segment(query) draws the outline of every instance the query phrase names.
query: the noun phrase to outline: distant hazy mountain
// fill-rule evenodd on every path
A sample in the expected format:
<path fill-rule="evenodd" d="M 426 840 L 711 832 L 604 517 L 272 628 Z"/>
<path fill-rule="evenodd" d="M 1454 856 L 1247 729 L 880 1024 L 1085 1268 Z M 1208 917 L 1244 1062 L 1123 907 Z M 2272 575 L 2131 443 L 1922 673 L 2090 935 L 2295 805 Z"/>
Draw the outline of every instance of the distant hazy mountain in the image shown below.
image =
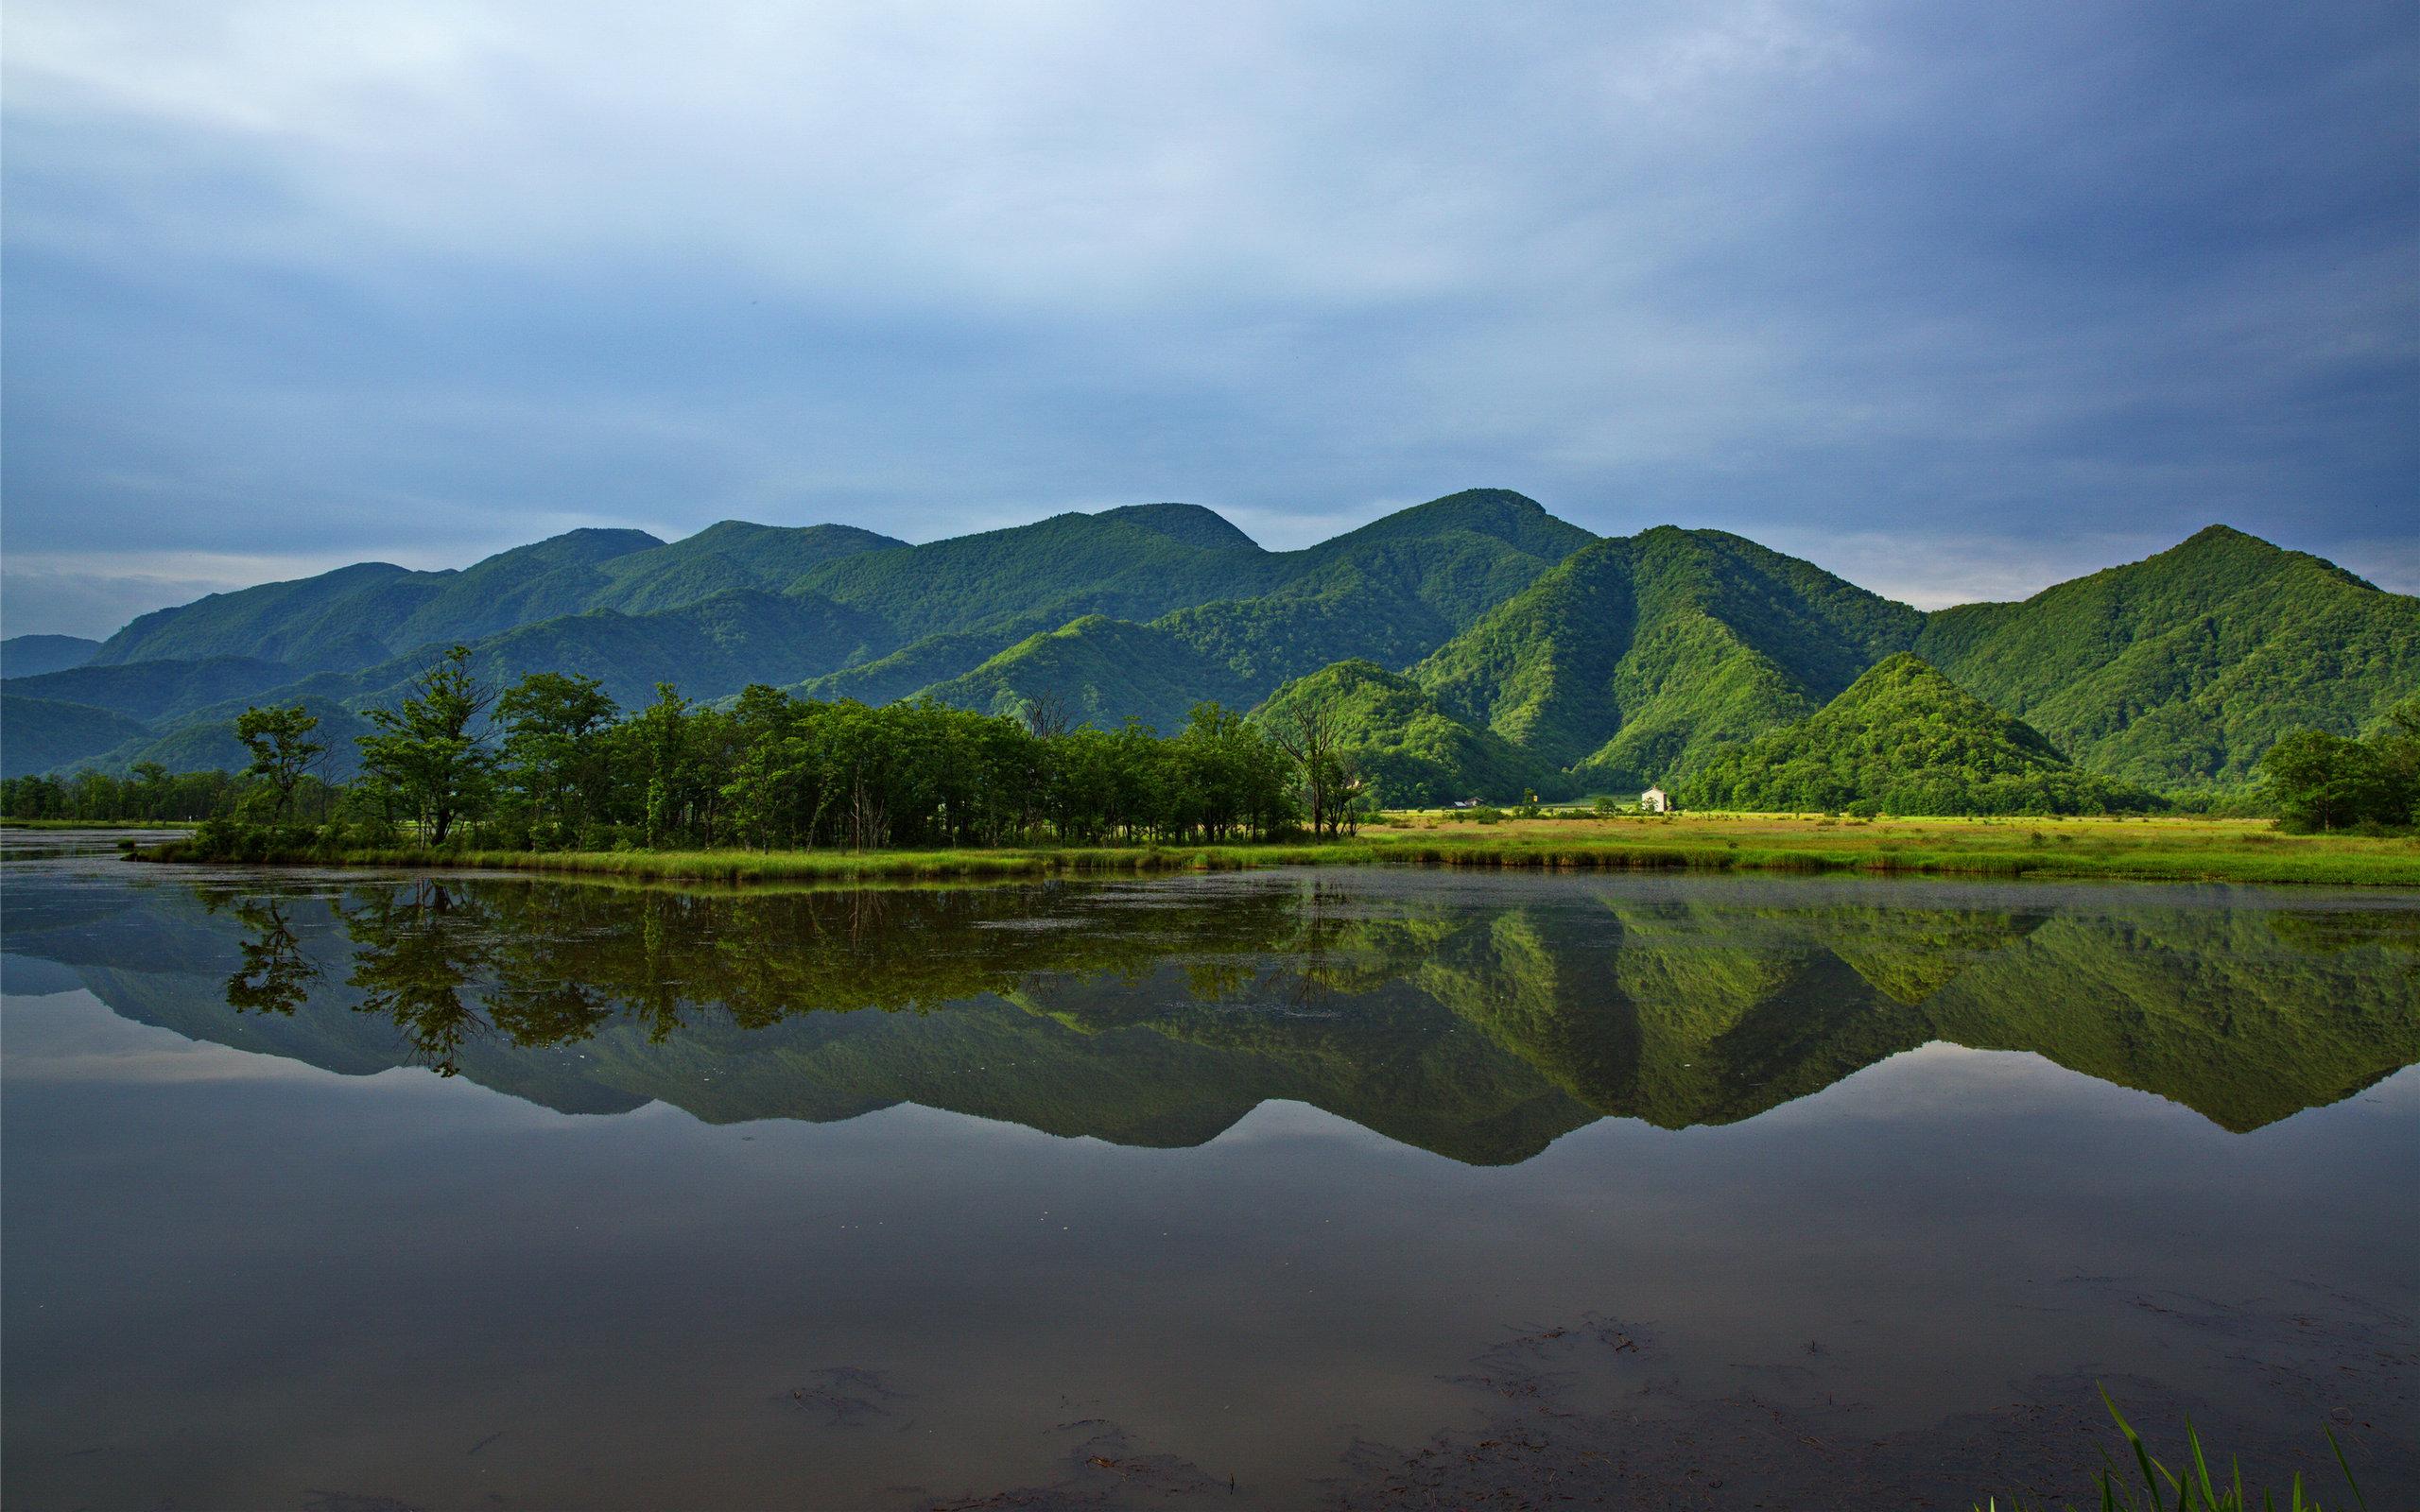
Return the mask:
<path fill-rule="evenodd" d="M 95 707 L 142 722 L 157 721 L 282 687 L 296 680 L 295 668 L 284 662 L 223 655 L 199 661 L 163 659 L 107 665 L 85 665 L 36 676 L 10 675 L 5 683 L 10 695 Z"/>
<path fill-rule="evenodd" d="M 1732 534 L 1665 527 L 1601 541 L 1507 490 L 1443 496 L 1301 551 L 1268 552 L 1213 511 L 1183 504 L 1138 505 L 917 545 L 845 526 L 771 527 L 729 521 L 670 544 L 636 531 L 581 530 L 496 555 L 459 572 L 413 572 L 378 562 L 219 595 L 141 617 L 96 648 L 63 637 L 19 637 L 4 648 L 13 719 L 6 770 L 233 763 L 232 718 L 249 702 L 304 700 L 343 738 L 450 643 L 471 644 L 481 674 L 502 681 L 542 669 L 595 675 L 628 707 L 667 680 L 694 698 L 727 697 L 752 681 L 873 702 L 924 696 L 983 711 L 1015 712 L 1041 701 L 1105 728 L 1132 717 L 1171 731 L 1193 704 L 1339 699 L 1356 747 L 1392 796 L 1627 791 L 1726 766 L 1795 761 L 1790 741 L 1848 739 L 1880 710 L 1979 729 L 1948 684 L 2022 725 L 2072 769 L 2062 791 L 2108 797 L 2087 775 L 2161 785 L 2241 782 L 2279 732 L 2308 724 L 2351 735 L 2420 685 L 2420 600 L 2383 592 L 2324 561 L 2215 526 L 2169 552 L 2053 588 L 2026 601 L 1923 613 Z M 1806 725 L 1889 658 L 1913 650 L 1939 674 L 1897 670 L 1825 722 Z"/>
<path fill-rule="evenodd" d="M 35 634 L 0 639 L 0 678 L 31 677 L 80 666 L 90 661 L 102 643 L 76 636 Z"/>
<path fill-rule="evenodd" d="M 140 617 L 107 641 L 92 660 L 99 665 L 233 656 L 281 662 L 300 672 L 359 670 L 426 644 L 474 641 L 544 620 L 602 610 L 645 613 L 682 608 L 732 590 L 784 591 L 811 569 L 841 556 L 901 544 L 873 533 L 837 524 L 784 529 L 728 522 L 669 545 L 639 530 L 582 529 L 498 554 L 460 571 L 414 572 L 384 563 L 358 564 L 316 576 L 218 594 Z"/>
<path fill-rule="evenodd" d="M 89 752 L 109 750 L 147 735 L 146 726 L 124 716 L 89 706 L 11 695 L 0 696 L 0 770 L 11 775 L 39 771 L 75 762 Z"/>

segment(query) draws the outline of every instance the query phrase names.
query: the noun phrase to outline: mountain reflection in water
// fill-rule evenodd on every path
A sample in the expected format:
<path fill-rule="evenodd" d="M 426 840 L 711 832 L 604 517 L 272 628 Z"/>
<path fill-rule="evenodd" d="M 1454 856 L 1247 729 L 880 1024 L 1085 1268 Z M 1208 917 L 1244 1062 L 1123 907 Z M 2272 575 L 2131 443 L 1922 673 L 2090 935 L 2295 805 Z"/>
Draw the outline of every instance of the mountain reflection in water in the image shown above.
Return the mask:
<path fill-rule="evenodd" d="M 2420 911 L 2329 899 L 2286 904 L 2221 889 L 2081 889 L 1742 881 L 1270 874 L 930 890 L 691 891 L 498 879 L 366 883 L 232 881 L 78 890 L 24 878 L 10 902 L 9 953 L 62 965 L 123 1017 L 352 1074 L 417 1063 L 567 1112 L 614 1113 L 660 1100 L 710 1122 L 844 1119 L 905 1101 L 1127 1144 L 1180 1147 L 1206 1142 L 1267 1099 L 1296 1099 L 1467 1164 L 1515 1163 L 1597 1118 L 1624 1116 L 1668 1127 L 1739 1122 L 1927 1040 L 2032 1053 L 2096 1078 L 2157 1093 L 2238 1132 L 2342 1098 L 2420 1058 Z"/>

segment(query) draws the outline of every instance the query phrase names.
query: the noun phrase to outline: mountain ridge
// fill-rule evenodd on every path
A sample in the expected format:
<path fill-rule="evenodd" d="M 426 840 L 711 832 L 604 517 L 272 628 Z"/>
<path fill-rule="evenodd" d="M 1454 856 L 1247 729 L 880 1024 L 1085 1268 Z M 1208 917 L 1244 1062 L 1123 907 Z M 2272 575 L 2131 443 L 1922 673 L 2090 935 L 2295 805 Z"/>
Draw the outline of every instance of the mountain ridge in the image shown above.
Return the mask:
<path fill-rule="evenodd" d="M 1913 652 L 1959 692 L 2029 726 L 2080 771 L 2131 784 L 2187 788 L 2246 782 L 2270 742 L 2300 724 L 2353 735 L 2420 681 L 2420 599 L 2390 593 L 2330 562 L 2216 524 L 2167 550 L 2008 601 L 1922 612 L 1731 532 L 1664 525 L 1600 539 L 1508 490 L 1472 489 L 1414 505 L 1300 550 L 1269 551 L 1211 508 L 1169 502 L 1125 506 L 916 545 L 848 525 L 771 526 L 727 519 L 671 543 L 636 530 L 577 530 L 434 574 L 372 561 L 141 615 L 75 665 L 8 677 L 6 690 L 34 725 L 5 766 L 45 754 L 50 769 L 233 753 L 226 724 L 246 701 L 304 701 L 347 722 L 392 696 L 427 658 L 459 639 L 486 677 L 562 670 L 599 677 L 627 707 L 665 680 L 707 700 L 764 680 L 816 697 L 932 698 L 994 713 L 1047 703 L 1103 727 L 1136 718 L 1167 733 L 1202 699 L 1266 711 L 1321 690 L 1357 704 L 1353 743 L 1409 791 L 1498 797 L 1632 789 L 1700 772 L 1717 754 L 1812 718 L 1888 658 Z M 1937 687 L 1926 696 L 1944 716 L 1958 706 Z"/>

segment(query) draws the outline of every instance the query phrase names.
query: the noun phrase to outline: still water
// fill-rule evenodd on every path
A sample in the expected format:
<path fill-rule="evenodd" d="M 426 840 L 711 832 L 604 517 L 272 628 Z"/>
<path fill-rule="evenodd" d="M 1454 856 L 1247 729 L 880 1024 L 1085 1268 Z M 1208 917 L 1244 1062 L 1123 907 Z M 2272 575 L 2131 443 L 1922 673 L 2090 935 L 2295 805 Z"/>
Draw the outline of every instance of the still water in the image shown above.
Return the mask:
<path fill-rule="evenodd" d="M 143 868 L 115 859 L 109 836 L 10 836 L 0 897 L 6 988 L 1 1492 L 9 1507 L 895 1507 L 1957 1506 L 2014 1489 L 2082 1499 L 2106 1436 L 2096 1382 L 2158 1435 L 2187 1414 L 2255 1471 L 2331 1465 L 2321 1429 L 2336 1430 L 2375 1508 L 2420 1502 L 2420 897 L 2374 893 L 1347 870 L 916 890 L 691 891 L 593 884 Z"/>

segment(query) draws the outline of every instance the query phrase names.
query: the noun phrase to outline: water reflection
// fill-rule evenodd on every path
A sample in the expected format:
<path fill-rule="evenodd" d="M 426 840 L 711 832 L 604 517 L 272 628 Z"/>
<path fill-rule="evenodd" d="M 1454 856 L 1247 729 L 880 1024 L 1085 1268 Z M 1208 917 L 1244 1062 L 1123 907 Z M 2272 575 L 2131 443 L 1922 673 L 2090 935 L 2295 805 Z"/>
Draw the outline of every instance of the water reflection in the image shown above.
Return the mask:
<path fill-rule="evenodd" d="M 288 919 L 284 900 L 274 897 L 259 899 L 203 894 L 204 905 L 215 908 L 223 903 L 247 931 L 238 945 L 243 964 L 226 979 L 226 1003 L 239 1013 L 248 1011 L 291 1015 L 307 998 L 311 987 L 321 973 L 302 954 L 300 941 Z"/>
<path fill-rule="evenodd" d="M 660 1099 L 712 1121 L 843 1118 L 905 1100 L 1129 1143 L 1184 1146 L 1213 1137 L 1266 1098 L 1295 1098 L 1467 1163 L 1515 1162 L 1597 1117 L 1633 1117 L 1668 1127 L 1740 1121 L 1928 1040 L 2034 1052 L 2089 1075 L 2158 1093 L 2239 1131 L 2340 1098 L 2420 1057 L 2419 913 L 2396 908 L 2235 906 L 2218 894 L 1556 879 L 1328 876 L 911 891 L 692 892 L 490 879 L 279 887 L 250 880 L 44 897 L 31 878 L 11 898 L 10 952 L 69 963 L 122 1015 L 350 1072 L 417 1063 L 570 1111 L 613 1111 Z M 108 919 L 77 918 L 76 896 L 116 905 Z"/>

